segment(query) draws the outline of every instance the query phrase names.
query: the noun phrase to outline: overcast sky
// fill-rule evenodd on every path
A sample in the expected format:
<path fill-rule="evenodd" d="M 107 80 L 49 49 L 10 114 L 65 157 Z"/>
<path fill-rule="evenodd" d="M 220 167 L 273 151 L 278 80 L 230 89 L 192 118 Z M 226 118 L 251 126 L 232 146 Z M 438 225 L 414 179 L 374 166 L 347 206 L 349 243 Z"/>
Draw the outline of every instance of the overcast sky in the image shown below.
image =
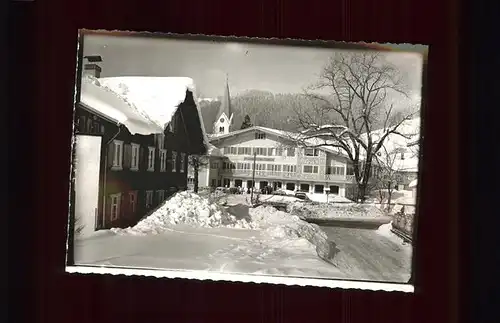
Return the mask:
<path fill-rule="evenodd" d="M 101 77 L 122 76 L 183 76 L 193 78 L 199 96 L 211 98 L 222 95 L 226 73 L 228 73 L 231 93 L 235 94 L 252 89 L 269 91 L 275 93 L 300 93 L 304 87 L 318 81 L 318 76 L 334 49 L 329 49 L 262 45 L 239 43 L 219 43 L 207 41 L 187 41 L 152 38 L 147 38 L 101 35 L 86 35 L 84 41 L 84 55 L 101 55 L 103 59 Z M 406 75 L 413 98 L 419 97 L 421 85 L 422 58 L 420 54 L 404 52 L 391 52 L 384 55 Z"/>

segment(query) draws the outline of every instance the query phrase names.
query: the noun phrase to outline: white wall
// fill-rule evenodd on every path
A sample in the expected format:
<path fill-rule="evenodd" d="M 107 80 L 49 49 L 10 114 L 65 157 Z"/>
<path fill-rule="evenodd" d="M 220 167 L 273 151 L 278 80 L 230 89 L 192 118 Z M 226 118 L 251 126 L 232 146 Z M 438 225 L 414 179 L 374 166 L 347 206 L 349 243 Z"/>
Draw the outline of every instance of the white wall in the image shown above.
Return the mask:
<path fill-rule="evenodd" d="M 228 147 L 251 147 L 274 148 L 283 148 L 283 155 L 279 156 L 259 156 L 257 157 L 273 158 L 275 163 L 290 164 L 297 164 L 297 148 L 295 152 L 295 157 L 287 157 L 285 149 L 291 144 L 276 136 L 273 136 L 266 133 L 266 139 L 255 139 L 255 132 L 248 132 L 224 139 L 219 143 L 215 142 L 214 144 L 219 148 Z M 253 157 L 248 155 L 230 155 L 224 152 L 224 155 L 234 162 L 242 162 L 245 158 Z"/>
<path fill-rule="evenodd" d="M 213 133 L 216 134 L 228 134 L 230 130 L 231 122 L 230 124 L 229 116 L 226 116 L 224 112 L 222 115 L 218 117 L 213 126 Z M 224 127 L 224 131 L 222 132 L 218 131 L 221 126 Z M 224 119 L 224 122 L 220 122 L 221 119 Z"/>
<path fill-rule="evenodd" d="M 80 233 L 79 236 L 83 237 L 95 232 L 95 227 L 98 204 L 99 182 L 101 147 L 101 137 L 95 136 L 77 135 L 75 147 L 76 151 L 75 176 L 75 218 L 76 222 L 75 229 L 79 227 L 84 227 Z"/>

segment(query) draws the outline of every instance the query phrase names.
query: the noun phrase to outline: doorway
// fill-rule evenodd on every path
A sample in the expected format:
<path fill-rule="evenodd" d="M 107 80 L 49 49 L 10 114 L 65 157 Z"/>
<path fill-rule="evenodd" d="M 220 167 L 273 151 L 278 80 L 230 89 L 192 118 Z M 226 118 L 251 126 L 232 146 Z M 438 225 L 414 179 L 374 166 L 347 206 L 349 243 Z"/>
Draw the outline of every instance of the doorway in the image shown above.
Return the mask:
<path fill-rule="evenodd" d="M 324 185 L 315 185 L 314 188 L 314 193 L 323 193 L 324 191 Z"/>
<path fill-rule="evenodd" d="M 300 184 L 300 190 L 304 192 L 309 192 L 310 186 L 309 184 Z"/>
<path fill-rule="evenodd" d="M 328 188 L 330 188 L 330 194 L 334 194 L 338 195 L 339 193 L 339 186 L 333 185 L 332 185 Z"/>

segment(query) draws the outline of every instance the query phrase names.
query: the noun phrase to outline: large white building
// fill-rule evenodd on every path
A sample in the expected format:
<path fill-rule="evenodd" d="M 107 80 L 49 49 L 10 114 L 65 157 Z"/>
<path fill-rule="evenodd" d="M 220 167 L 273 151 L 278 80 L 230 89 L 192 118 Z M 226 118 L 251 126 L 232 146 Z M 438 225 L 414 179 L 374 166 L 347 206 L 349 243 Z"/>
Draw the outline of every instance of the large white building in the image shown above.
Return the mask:
<path fill-rule="evenodd" d="M 288 190 L 300 190 L 312 193 L 325 193 L 327 188 L 332 194 L 345 196 L 347 187 L 353 184 L 353 175 L 352 170 L 348 165 L 348 159 L 336 151 L 326 147 L 318 148 L 309 148 L 299 147 L 286 132 L 268 128 L 255 126 L 250 128 L 231 132 L 227 134 L 215 136 L 210 139 L 211 144 L 220 149 L 222 156 L 212 161 L 204 184 L 209 186 L 240 187 L 247 188 L 252 186 L 252 177 L 255 176 L 255 188 L 259 188 L 270 185 L 275 189 L 280 188 Z M 255 164 L 255 175 L 253 170 Z"/>
<path fill-rule="evenodd" d="M 235 187 L 250 188 L 253 184 L 256 189 L 270 185 L 275 189 L 280 188 L 292 191 L 297 190 L 306 191 L 310 193 L 323 194 L 327 192 L 344 197 L 351 194 L 350 190 L 355 187 L 355 182 L 353 170 L 347 157 L 337 149 L 326 146 L 315 148 L 310 148 L 298 145 L 296 140 L 297 134 L 269 128 L 257 126 L 233 131 L 232 127 L 233 115 L 227 78 L 223 99 L 213 126 L 213 133 L 209 137 L 211 147 L 208 158 L 210 164 L 199 170 L 199 187 Z M 418 162 L 418 156 L 408 151 L 401 154 L 401 160 L 396 163 L 403 172 L 409 171 L 413 176 L 409 176 L 408 182 L 416 178 Z M 397 146 L 401 149 L 400 143 L 397 139 Z M 193 181 L 191 172 L 189 181 Z M 255 183 L 251 182 L 255 175 Z M 410 165 L 409 169 L 403 168 Z"/>

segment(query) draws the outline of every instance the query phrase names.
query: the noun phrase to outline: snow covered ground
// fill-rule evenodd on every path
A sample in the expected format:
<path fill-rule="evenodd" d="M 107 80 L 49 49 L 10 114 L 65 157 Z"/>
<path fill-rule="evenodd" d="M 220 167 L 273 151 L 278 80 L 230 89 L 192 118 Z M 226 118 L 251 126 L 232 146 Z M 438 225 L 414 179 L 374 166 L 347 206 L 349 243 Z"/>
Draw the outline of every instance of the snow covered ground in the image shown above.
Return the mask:
<path fill-rule="evenodd" d="M 387 215 L 374 205 L 351 203 L 335 203 L 331 204 L 321 203 L 309 203 L 300 201 L 302 202 L 295 202 L 288 205 L 287 211 L 292 214 L 297 215 L 301 218 L 306 219 L 320 219 L 357 218 L 362 219 L 379 218 Z"/>
<path fill-rule="evenodd" d="M 75 242 L 75 260 L 78 265 L 106 265 L 177 270 L 196 270 L 251 274 L 347 279 L 371 279 L 386 281 L 407 282 L 410 273 L 408 264 L 411 258 L 411 248 L 404 246 L 399 238 L 389 235 L 385 231 L 364 233 L 367 241 L 357 241 L 359 232 L 338 228 L 321 228 L 303 221 L 297 216 L 266 206 L 251 208 L 245 201 L 245 195 L 228 196 L 227 206 L 222 206 L 212 199 L 187 192 L 180 192 L 170 199 L 154 213 L 131 228 L 101 231 L 88 238 L 80 239 Z"/>

